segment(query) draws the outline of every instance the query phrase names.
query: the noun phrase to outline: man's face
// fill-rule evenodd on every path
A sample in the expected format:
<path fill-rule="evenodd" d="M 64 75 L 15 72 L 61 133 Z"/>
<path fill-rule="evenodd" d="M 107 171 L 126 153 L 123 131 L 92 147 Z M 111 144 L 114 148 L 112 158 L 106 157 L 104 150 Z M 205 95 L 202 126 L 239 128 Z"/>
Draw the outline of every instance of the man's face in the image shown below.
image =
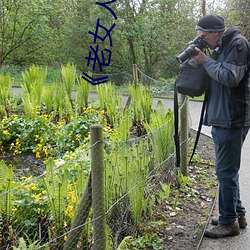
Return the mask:
<path fill-rule="evenodd" d="M 221 33 L 222 32 L 208 32 L 201 30 L 197 30 L 196 32 L 198 36 L 202 38 L 207 43 L 209 48 L 211 49 L 215 49 L 218 45 L 219 39 L 220 41 Z"/>

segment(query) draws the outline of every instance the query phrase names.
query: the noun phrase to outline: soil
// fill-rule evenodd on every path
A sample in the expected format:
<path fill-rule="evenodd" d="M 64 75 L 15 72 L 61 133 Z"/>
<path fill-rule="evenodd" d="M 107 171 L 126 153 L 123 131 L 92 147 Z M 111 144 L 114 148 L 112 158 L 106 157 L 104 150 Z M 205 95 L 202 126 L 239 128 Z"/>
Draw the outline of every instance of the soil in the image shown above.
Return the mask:
<path fill-rule="evenodd" d="M 29 177 L 30 175 L 34 176 L 38 176 L 42 174 L 45 170 L 45 166 L 43 162 L 43 159 L 39 159 L 34 156 L 34 154 L 28 153 L 24 153 L 17 155 L 13 156 L 13 152 L 8 152 L 1 156 L 0 155 L 0 160 L 4 160 L 4 161 L 6 165 L 10 165 L 13 167 L 14 177 L 16 181 L 20 179 L 20 177 L 24 177 L 22 176 Z"/>
<path fill-rule="evenodd" d="M 192 182 L 192 183 L 183 188 L 176 186 L 177 190 L 179 187 L 179 200 L 176 209 L 173 209 L 173 204 L 170 202 L 157 208 L 167 215 L 167 227 L 163 228 L 159 230 L 159 235 L 161 235 L 164 243 L 164 250 L 192 250 L 199 249 L 203 237 L 203 233 L 205 229 L 211 213 L 214 207 L 217 190 L 217 185 L 218 185 L 215 173 L 214 162 L 215 162 L 214 145 L 212 139 L 205 135 L 201 134 L 197 148 L 196 155 L 193 163 L 189 166 L 188 175 Z M 191 141 L 190 146 L 193 147 L 193 138 L 195 138 L 195 132 L 191 130 Z M 172 199 L 175 199 L 176 194 L 172 194 Z"/>

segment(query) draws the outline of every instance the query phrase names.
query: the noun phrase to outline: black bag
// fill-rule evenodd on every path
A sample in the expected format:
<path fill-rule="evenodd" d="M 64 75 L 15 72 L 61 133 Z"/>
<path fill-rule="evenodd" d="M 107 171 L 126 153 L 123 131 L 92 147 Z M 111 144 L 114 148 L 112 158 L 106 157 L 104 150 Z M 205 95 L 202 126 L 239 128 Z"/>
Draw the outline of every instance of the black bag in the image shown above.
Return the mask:
<path fill-rule="evenodd" d="M 199 65 L 191 58 L 181 64 L 180 69 L 181 67 L 180 73 L 177 78 L 175 83 L 177 92 L 186 95 L 193 97 L 196 96 L 201 96 L 205 91 L 207 87 L 207 82 L 209 78 L 207 73 L 204 68 L 203 65 Z"/>

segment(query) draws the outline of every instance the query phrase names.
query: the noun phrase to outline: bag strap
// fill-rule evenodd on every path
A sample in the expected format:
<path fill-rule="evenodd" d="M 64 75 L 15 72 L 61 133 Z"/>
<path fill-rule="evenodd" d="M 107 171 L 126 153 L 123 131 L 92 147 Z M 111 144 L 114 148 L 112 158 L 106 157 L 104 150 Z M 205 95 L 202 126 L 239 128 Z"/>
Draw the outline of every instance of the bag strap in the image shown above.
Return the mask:
<path fill-rule="evenodd" d="M 193 156 L 194 156 L 198 143 L 202 127 L 203 119 L 205 111 L 207 100 L 207 91 L 206 89 L 205 94 L 204 101 L 203 101 L 200 117 L 198 129 L 196 135 L 196 137 L 192 153 L 190 157 L 189 164 L 191 164 Z"/>
<path fill-rule="evenodd" d="M 180 168 L 180 147 L 179 132 L 179 128 L 178 130 L 179 125 L 179 121 L 178 104 L 178 95 L 176 85 L 176 79 L 174 86 L 174 122 L 175 132 L 174 137 L 176 153 L 176 167 Z"/>

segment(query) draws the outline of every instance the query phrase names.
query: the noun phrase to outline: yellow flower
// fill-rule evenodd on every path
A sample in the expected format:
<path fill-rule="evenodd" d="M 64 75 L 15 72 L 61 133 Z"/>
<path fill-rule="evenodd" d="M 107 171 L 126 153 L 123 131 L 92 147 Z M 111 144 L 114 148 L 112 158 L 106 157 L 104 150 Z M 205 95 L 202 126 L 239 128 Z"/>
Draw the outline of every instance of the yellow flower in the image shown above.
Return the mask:
<path fill-rule="evenodd" d="M 72 195 L 71 199 L 72 203 L 76 203 L 76 196 L 74 195 Z"/>
<path fill-rule="evenodd" d="M 74 217 L 73 206 L 72 205 L 68 205 L 66 209 L 66 211 L 64 211 L 65 215 L 70 216 L 68 217 L 72 218 Z"/>
<path fill-rule="evenodd" d="M 3 133 L 5 135 L 9 135 L 10 134 L 8 130 L 4 130 Z"/>
<path fill-rule="evenodd" d="M 37 201 L 40 201 L 41 199 L 41 193 L 37 194 L 35 196 L 35 194 L 31 196 Z"/>
<path fill-rule="evenodd" d="M 40 159 L 41 157 L 40 153 L 38 152 L 36 152 L 36 158 Z"/>
<path fill-rule="evenodd" d="M 26 189 L 29 191 L 33 191 L 37 190 L 37 185 L 33 183 L 30 183 L 30 184 L 26 186 Z"/>
<path fill-rule="evenodd" d="M 12 209 L 12 213 L 13 212 L 17 211 L 17 208 L 13 207 Z"/>

